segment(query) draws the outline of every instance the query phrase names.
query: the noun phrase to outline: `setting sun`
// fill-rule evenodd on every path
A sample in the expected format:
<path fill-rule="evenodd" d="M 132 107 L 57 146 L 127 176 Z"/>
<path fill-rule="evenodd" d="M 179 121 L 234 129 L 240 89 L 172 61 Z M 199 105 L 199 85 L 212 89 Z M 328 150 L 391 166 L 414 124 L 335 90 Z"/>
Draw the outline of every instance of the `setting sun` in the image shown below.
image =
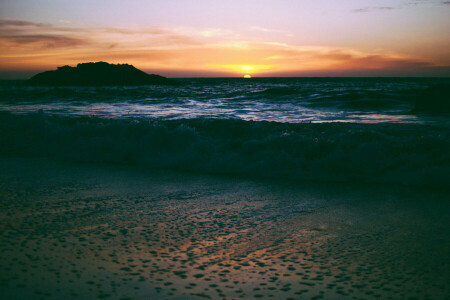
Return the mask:
<path fill-rule="evenodd" d="M 248 75 L 244 75 L 244 78 L 248 79 L 252 77 L 253 76 L 246 74 Z"/>

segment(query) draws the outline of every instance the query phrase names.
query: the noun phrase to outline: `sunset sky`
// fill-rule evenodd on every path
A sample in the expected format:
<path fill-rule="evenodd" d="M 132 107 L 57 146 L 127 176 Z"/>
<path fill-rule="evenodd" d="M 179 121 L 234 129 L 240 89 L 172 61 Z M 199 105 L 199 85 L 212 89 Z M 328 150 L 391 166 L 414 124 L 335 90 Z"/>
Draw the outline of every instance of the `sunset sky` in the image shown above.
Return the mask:
<path fill-rule="evenodd" d="M 80 62 L 105 61 L 112 63 L 129 63 L 147 72 L 172 77 L 242 76 L 248 74 L 255 76 L 450 76 L 450 1 L 418 0 L 260 0 L 95 0 L 0 0 L 0 79 L 28 78 L 35 73 L 65 65 L 75 65 Z"/>

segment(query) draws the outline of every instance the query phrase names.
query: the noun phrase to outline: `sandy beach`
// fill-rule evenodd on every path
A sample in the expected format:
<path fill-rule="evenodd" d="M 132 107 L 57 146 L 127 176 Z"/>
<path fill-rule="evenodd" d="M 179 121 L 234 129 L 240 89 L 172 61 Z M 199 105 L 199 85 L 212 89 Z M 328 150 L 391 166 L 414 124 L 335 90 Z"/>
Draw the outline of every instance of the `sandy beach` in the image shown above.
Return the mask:
<path fill-rule="evenodd" d="M 68 163 L 29 158 L 1 158 L 0 164 L 0 299 L 7 299 L 249 299 L 258 298 L 289 299 L 446 299 L 450 294 L 448 282 L 450 254 L 448 215 L 448 192 L 393 186 L 359 186 L 254 180 L 176 172 L 143 170 L 131 167 Z"/>

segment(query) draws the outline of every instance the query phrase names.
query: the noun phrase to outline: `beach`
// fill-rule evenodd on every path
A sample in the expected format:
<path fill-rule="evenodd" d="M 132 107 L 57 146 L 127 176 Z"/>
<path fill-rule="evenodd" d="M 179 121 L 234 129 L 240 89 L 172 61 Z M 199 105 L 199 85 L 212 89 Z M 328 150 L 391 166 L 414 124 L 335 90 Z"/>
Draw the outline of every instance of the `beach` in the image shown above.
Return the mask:
<path fill-rule="evenodd" d="M 450 293 L 448 284 L 450 253 L 448 217 L 448 194 L 445 190 L 383 185 L 324 184 L 307 182 L 256 179 L 148 169 L 130 166 L 64 162 L 40 158 L 4 158 L 0 160 L 1 203 L 0 218 L 0 294 L 2 299 L 214 299 L 265 298 L 288 299 L 445 299 Z"/>

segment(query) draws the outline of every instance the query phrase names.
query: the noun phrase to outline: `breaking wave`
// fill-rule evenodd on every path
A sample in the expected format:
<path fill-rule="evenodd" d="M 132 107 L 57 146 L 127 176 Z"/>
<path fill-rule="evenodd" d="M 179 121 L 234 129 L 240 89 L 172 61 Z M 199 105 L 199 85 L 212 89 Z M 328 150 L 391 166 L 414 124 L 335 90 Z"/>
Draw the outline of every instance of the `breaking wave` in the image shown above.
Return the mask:
<path fill-rule="evenodd" d="M 69 161 L 135 165 L 144 167 L 263 178 L 274 178 L 334 182 L 382 183 L 447 187 L 450 183 L 450 129 L 441 125 L 401 124 L 357 124 L 343 123 L 299 124 L 231 119 L 209 119 L 205 118 L 172 120 L 165 120 L 146 118 L 112 119 L 93 117 L 76 117 L 52 116 L 41 113 L 22 115 L 0 112 L 0 155 L 6 156 L 45 157 Z"/>

